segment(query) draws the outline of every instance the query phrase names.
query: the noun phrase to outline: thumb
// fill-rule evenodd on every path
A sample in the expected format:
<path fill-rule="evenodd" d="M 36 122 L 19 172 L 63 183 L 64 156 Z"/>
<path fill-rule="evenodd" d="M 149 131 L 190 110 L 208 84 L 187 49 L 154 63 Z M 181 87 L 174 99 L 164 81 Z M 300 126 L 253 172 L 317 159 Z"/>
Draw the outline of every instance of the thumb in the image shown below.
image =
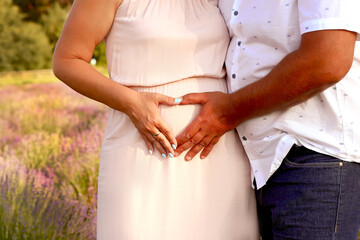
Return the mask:
<path fill-rule="evenodd" d="M 181 103 L 182 105 L 187 104 L 203 104 L 205 102 L 206 98 L 206 93 L 191 93 L 183 96 L 182 99 Z"/>
<path fill-rule="evenodd" d="M 156 98 L 159 104 L 160 104 L 169 105 L 167 106 L 179 105 L 182 100 L 181 98 L 175 98 L 160 94 L 156 94 Z"/>

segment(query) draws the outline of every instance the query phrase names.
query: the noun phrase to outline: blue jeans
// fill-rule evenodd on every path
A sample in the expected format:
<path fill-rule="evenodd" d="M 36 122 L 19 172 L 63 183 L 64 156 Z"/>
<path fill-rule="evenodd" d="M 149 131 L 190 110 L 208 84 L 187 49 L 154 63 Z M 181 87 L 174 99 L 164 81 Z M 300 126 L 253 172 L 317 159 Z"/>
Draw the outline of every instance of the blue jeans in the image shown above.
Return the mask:
<path fill-rule="evenodd" d="M 284 160 L 281 166 L 269 180 L 264 187 L 256 191 L 257 198 L 260 230 L 263 240 L 291 240 L 356 240 L 357 238 L 360 226 L 360 164 L 342 161 L 336 158 L 314 152 L 303 147 L 294 146 Z"/>

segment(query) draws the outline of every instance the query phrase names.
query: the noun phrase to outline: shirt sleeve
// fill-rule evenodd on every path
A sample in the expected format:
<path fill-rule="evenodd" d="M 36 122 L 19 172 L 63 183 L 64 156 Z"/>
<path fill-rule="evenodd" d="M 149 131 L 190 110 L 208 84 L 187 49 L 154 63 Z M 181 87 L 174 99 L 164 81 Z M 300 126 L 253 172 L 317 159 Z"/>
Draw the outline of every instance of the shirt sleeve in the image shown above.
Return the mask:
<path fill-rule="evenodd" d="M 357 41 L 360 41 L 360 0 L 299 0 L 298 5 L 300 28 L 301 34 L 314 31 L 324 30 L 339 29 L 351 31 L 357 33 Z"/>

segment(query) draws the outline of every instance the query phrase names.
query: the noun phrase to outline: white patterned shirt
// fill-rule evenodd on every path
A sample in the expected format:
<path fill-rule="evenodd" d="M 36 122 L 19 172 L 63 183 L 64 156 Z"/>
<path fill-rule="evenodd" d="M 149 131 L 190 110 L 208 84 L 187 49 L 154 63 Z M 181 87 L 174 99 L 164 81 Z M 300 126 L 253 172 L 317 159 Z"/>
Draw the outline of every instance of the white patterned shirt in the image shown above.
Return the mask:
<path fill-rule="evenodd" d="M 229 26 L 232 37 L 226 61 L 229 91 L 233 92 L 264 77 L 287 55 L 300 47 L 301 34 L 313 31 L 332 29 L 340 29 L 352 31 L 358 33 L 353 64 L 349 72 L 340 82 L 314 97 L 285 111 L 278 111 L 268 115 L 249 120 L 241 124 L 237 129 L 251 164 L 258 188 L 262 187 L 280 165 L 293 144 L 302 145 L 312 150 L 348 161 L 360 162 L 360 27 L 360 0 L 235 0 L 231 12 L 227 9 L 233 0 L 220 0 L 219 5 Z"/>

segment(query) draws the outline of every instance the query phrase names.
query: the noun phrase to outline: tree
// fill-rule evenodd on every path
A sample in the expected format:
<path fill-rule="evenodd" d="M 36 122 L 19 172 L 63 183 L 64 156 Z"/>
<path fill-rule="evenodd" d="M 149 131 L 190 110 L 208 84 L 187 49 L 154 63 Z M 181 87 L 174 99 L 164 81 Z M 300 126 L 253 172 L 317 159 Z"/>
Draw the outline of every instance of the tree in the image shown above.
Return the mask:
<path fill-rule="evenodd" d="M 51 6 L 56 3 L 57 3 L 63 7 L 67 7 L 71 5 L 73 1 L 74 0 L 13 0 L 15 4 L 19 6 L 22 12 L 26 14 L 25 19 L 25 20 L 29 21 L 38 22 L 38 21 L 42 15 L 46 13 Z"/>
<path fill-rule="evenodd" d="M 24 15 L 20 11 L 18 7 L 12 4 L 11 0 L 1 0 L 0 3 L 0 71 L 22 70 L 29 69 L 35 69 L 48 67 L 50 66 L 52 49 L 46 36 L 40 25 L 23 21 Z"/>
<path fill-rule="evenodd" d="M 55 2 L 51 7 L 47 9 L 46 13 L 45 13 L 41 16 L 39 21 L 43 28 L 54 50 L 55 45 L 57 41 L 60 36 L 64 23 L 68 14 L 68 10 L 61 7 L 59 3 Z"/>

